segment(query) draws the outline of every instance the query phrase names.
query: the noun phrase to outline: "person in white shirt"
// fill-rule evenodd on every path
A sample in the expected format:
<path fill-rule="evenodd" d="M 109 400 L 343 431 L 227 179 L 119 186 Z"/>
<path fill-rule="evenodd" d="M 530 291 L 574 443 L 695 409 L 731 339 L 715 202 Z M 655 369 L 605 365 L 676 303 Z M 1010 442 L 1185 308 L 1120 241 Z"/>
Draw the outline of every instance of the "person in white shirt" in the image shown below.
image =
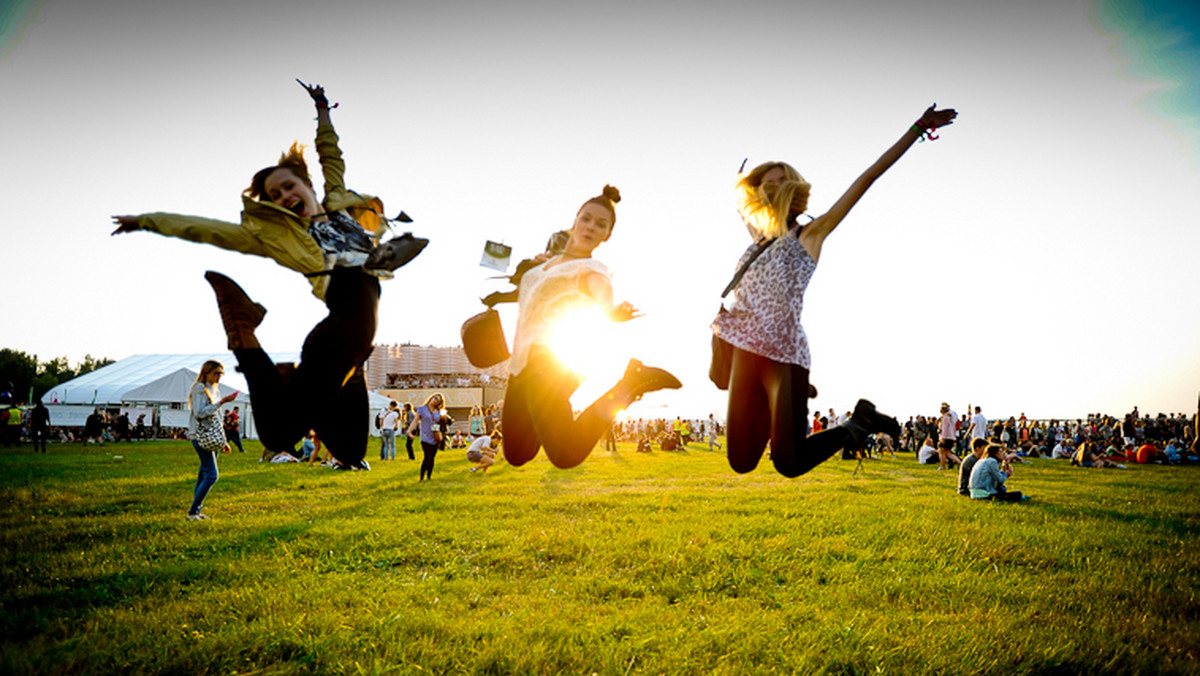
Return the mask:
<path fill-rule="evenodd" d="M 1071 459 L 1075 452 L 1069 440 L 1061 440 L 1053 449 L 1051 457 L 1054 459 Z"/>
<path fill-rule="evenodd" d="M 988 423 L 986 417 L 982 415 L 980 406 L 974 406 L 975 415 L 972 418 L 969 434 L 972 439 L 987 439 Z"/>
<path fill-rule="evenodd" d="M 395 434 L 399 424 L 400 413 L 397 402 L 393 400 L 389 402 L 388 409 L 381 414 L 380 432 L 381 436 L 380 460 L 395 460 Z"/>
<path fill-rule="evenodd" d="M 467 460 L 477 463 L 475 467 L 470 468 L 470 472 L 484 473 L 493 465 L 503 437 L 499 431 L 494 431 L 489 435 L 481 436 L 473 441 L 467 453 Z"/>

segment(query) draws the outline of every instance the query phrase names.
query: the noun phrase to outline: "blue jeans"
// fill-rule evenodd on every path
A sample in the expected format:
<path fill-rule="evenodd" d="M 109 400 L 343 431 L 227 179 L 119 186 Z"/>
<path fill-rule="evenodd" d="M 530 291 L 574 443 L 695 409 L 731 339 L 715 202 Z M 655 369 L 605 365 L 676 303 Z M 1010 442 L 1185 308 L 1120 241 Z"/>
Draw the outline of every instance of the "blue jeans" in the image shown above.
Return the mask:
<path fill-rule="evenodd" d="M 203 506 L 203 502 L 210 489 L 219 480 L 215 453 L 202 450 L 196 441 L 192 441 L 193 446 L 197 452 L 200 460 L 200 466 L 197 481 L 195 486 L 194 501 L 189 511 L 189 515 L 199 514 Z"/>
<path fill-rule="evenodd" d="M 395 429 L 380 429 L 381 437 L 380 456 L 381 460 L 395 460 Z"/>

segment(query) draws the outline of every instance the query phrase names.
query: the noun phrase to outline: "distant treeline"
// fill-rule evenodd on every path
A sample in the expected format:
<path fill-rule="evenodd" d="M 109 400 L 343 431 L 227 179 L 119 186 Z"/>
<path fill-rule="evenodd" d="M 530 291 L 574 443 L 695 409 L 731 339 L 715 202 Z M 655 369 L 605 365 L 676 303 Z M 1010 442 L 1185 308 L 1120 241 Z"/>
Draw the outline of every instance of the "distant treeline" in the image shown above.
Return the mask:
<path fill-rule="evenodd" d="M 44 362 L 39 362 L 36 355 L 29 355 L 21 351 L 2 347 L 0 351 L 0 390 L 11 392 L 13 404 L 34 403 L 45 393 L 59 384 L 115 362 L 108 358 L 96 358 L 88 354 L 76 365 L 72 367 L 64 356 Z"/>

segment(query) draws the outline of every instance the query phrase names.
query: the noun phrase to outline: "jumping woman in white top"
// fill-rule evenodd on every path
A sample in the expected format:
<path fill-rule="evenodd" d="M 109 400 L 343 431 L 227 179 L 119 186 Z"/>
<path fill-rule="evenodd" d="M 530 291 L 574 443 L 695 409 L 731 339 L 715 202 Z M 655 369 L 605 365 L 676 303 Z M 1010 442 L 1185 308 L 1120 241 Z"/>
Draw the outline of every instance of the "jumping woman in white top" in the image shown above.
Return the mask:
<path fill-rule="evenodd" d="M 630 303 L 614 304 L 610 275 L 606 266 L 592 258 L 593 251 L 611 236 L 616 217 L 614 205 L 621 199 L 617 189 L 606 185 L 603 194 L 586 201 L 577 213 L 564 251 L 523 274 L 519 287 L 519 315 L 509 367 L 511 375 L 505 397 L 502 422 L 506 459 L 516 467 L 534 458 L 539 448 L 545 448 L 547 457 L 556 467 L 571 468 L 582 462 L 610 426 L 618 413 L 648 392 L 666 388 L 680 388 L 680 382 L 668 372 L 631 360 L 621 381 L 575 418 L 569 398 L 580 385 L 580 378 L 563 363 L 546 344 L 553 326 L 567 311 L 584 306 L 598 306 L 614 321 L 627 321 L 637 315 Z"/>

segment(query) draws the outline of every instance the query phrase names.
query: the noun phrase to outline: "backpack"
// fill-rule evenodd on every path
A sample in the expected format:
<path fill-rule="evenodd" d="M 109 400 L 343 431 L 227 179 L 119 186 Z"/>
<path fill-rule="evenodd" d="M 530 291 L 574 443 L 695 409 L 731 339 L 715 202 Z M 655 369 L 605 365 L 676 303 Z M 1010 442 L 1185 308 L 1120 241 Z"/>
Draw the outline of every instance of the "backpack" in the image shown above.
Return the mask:
<path fill-rule="evenodd" d="M 375 417 L 374 426 L 376 430 L 381 429 L 382 419 L 383 413 L 382 411 Z"/>

